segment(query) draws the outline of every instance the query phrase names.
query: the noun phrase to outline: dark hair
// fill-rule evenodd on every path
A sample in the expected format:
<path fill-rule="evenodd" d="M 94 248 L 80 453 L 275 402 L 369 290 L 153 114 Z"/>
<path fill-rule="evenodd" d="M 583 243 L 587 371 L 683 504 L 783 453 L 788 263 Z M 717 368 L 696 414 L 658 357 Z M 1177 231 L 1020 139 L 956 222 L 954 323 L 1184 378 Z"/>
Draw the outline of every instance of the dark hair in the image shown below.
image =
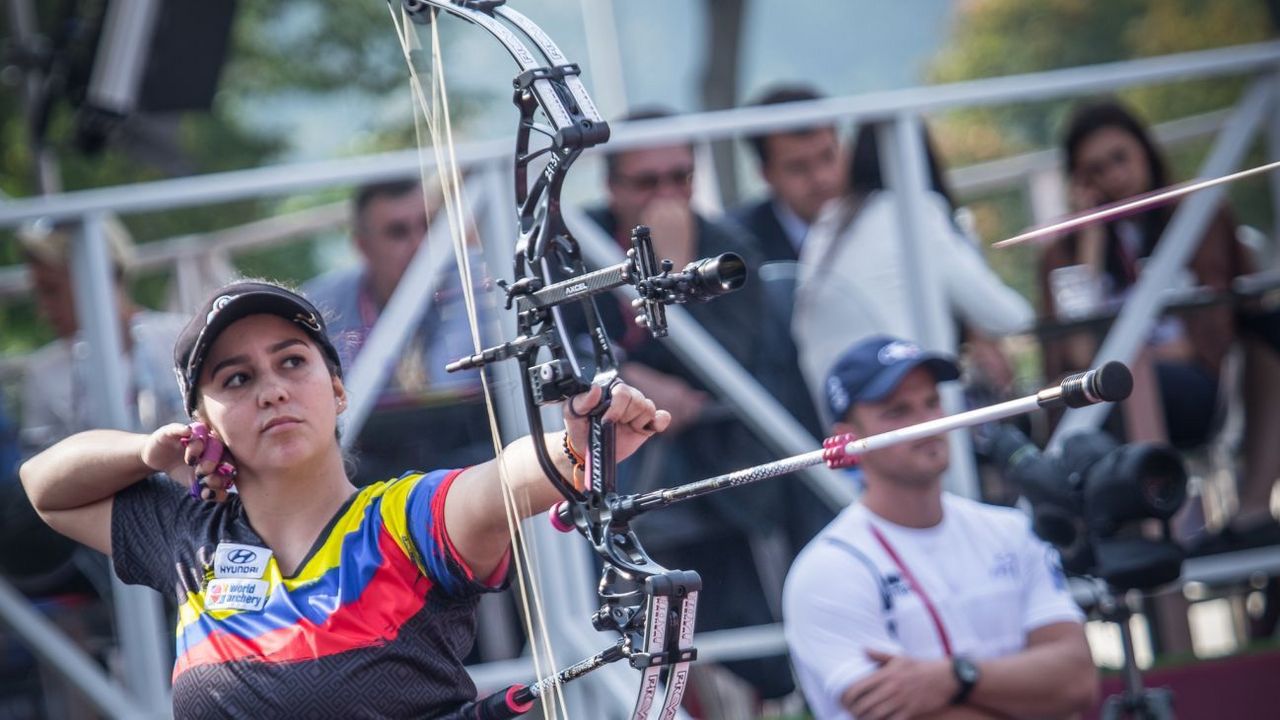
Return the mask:
<path fill-rule="evenodd" d="M 352 206 L 352 225 L 357 231 L 362 227 L 365 209 L 375 199 L 384 197 L 391 198 L 398 198 L 420 189 L 420 183 L 416 180 L 395 180 L 382 182 L 370 183 L 358 187 L 353 197 Z"/>
<path fill-rule="evenodd" d="M 1093 134 L 1105 128 L 1114 128 L 1126 132 L 1139 142 L 1145 152 L 1152 185 L 1147 190 L 1166 185 L 1168 174 L 1163 158 L 1145 126 L 1133 113 L 1116 100 L 1107 98 L 1076 106 L 1068 118 L 1063 143 L 1067 172 L 1074 175 L 1078 167 L 1080 147 Z"/>
<path fill-rule="evenodd" d="M 784 84 L 771 87 L 748 105 L 759 107 L 774 105 L 823 99 L 824 95 L 809 86 L 800 84 Z M 779 134 L 792 135 L 804 135 L 827 129 L 835 129 L 830 125 L 814 125 L 777 132 L 757 134 L 746 138 L 757 156 L 762 167 L 767 165 L 768 159 L 767 139 Z"/>
<path fill-rule="evenodd" d="M 855 197 L 864 197 L 877 190 L 881 190 L 885 188 L 877 137 L 877 124 L 862 124 L 856 130 L 851 161 L 849 165 L 848 194 Z M 935 146 L 927 129 L 922 129 L 922 133 L 928 166 L 930 189 L 942 196 L 953 211 L 957 206 L 954 196 L 944 176 Z"/>
<path fill-rule="evenodd" d="M 675 117 L 677 113 L 666 106 L 658 105 L 647 105 L 633 109 L 616 119 L 620 122 L 642 121 Z M 604 156 L 606 177 L 610 179 L 614 178 L 619 157 L 631 151 L 608 152 Z"/>
<path fill-rule="evenodd" d="M 1104 98 L 1078 105 L 1067 118 L 1063 141 L 1063 150 L 1068 174 L 1074 174 L 1078 167 L 1080 150 L 1085 141 L 1097 132 L 1106 128 L 1118 129 L 1131 135 L 1143 149 L 1146 157 L 1151 184 L 1147 191 L 1167 185 L 1168 171 L 1164 159 L 1145 125 L 1136 114 L 1114 98 Z M 1134 219 L 1141 229 L 1144 241 L 1143 254 L 1150 254 L 1172 216 L 1173 206 L 1158 207 L 1138 215 Z M 1114 223 L 1107 223 L 1106 230 L 1108 237 L 1107 270 L 1117 281 L 1117 287 L 1123 287 L 1126 282 L 1118 255 Z"/>

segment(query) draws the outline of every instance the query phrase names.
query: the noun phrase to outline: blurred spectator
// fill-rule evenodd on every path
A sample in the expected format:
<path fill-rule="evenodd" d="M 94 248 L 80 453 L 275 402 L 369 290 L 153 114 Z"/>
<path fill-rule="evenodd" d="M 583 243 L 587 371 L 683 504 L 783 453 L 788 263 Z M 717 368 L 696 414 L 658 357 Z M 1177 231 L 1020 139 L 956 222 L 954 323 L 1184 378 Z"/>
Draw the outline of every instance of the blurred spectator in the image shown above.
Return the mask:
<path fill-rule="evenodd" d="M 40 315 L 52 326 L 58 338 L 33 352 L 27 362 L 20 397 L 22 455 L 28 456 L 76 432 L 102 425 L 105 413 L 91 387 L 101 371 L 80 333 L 69 254 L 75 226 L 38 224 L 22 229 L 19 238 Z M 96 654 L 112 625 L 105 619 L 106 607 L 96 600 L 109 597 L 110 572 L 103 557 L 52 531 L 38 516 L 15 477 L 0 484 L 0 571 L 63 630 Z M 164 424 L 187 419 L 183 401 L 172 374 L 172 346 L 185 320 L 183 316 L 141 308 L 127 293 L 127 272 L 133 250 L 124 227 L 108 221 L 106 231 L 122 345 L 129 416 L 136 429 L 150 430 Z M 64 717 L 95 717 L 84 699 L 52 672 L 40 669 L 45 711 Z"/>
<path fill-rule="evenodd" d="M 89 391 L 96 372 L 86 344 L 80 338 L 68 251 L 74 229 L 69 226 L 35 227 L 20 232 L 20 240 L 40 314 L 53 326 L 58 338 L 32 353 L 21 390 L 22 441 L 30 454 L 74 433 L 102 423 L 102 409 L 94 406 L 95 393 Z M 136 304 L 128 295 L 125 274 L 133 249 L 123 228 L 108 222 L 107 239 L 114 273 L 115 293 L 128 385 L 127 397 L 133 420 L 144 430 L 185 418 L 182 399 L 171 377 L 171 346 L 184 321 L 180 315 L 149 310 Z"/>
<path fill-rule="evenodd" d="M 946 440 L 936 436 L 868 453 L 859 460 L 866 488 L 859 501 L 845 509 L 800 555 L 785 580 L 785 635 L 802 686 L 815 716 L 821 720 L 860 718 L 925 718 L 1068 717 L 1088 709 L 1097 693 L 1097 677 L 1083 629 L 1083 614 L 1073 601 L 1056 552 L 1033 534 L 1027 517 L 1019 511 L 985 505 L 942 491 L 942 478 L 950 459 Z M 913 343 L 878 334 L 853 345 L 836 360 L 824 385 L 835 427 L 867 437 L 938 419 L 942 414 L 937 383 L 957 379 L 961 371 L 947 354 L 925 352 Z"/>
<path fill-rule="evenodd" d="M 732 217 L 758 239 L 764 261 L 797 260 L 805 238 L 823 206 L 843 193 L 846 180 L 841 149 L 834 125 L 821 125 L 780 131 L 750 137 L 750 144 L 759 161 L 759 171 L 770 189 L 767 197 L 731 211 Z M 823 96 L 809 87 L 798 85 L 782 85 L 769 90 L 752 104 L 759 107 L 819 99 Z"/>
<path fill-rule="evenodd" d="M 493 454 L 479 372 L 446 373 L 445 364 L 474 352 L 463 292 L 455 265 L 450 262 L 443 271 L 430 308 L 405 344 L 357 441 L 357 486 L 399 475 L 405 468 L 460 467 L 480 462 Z M 357 266 L 335 269 L 304 283 L 301 290 L 326 316 L 329 335 L 346 367 L 350 369 L 418 249 L 423 246 L 428 232 L 428 209 L 421 184 L 415 181 L 394 181 L 360 186 L 352 201 L 352 241 L 361 259 Z"/>
<path fill-rule="evenodd" d="M 706 585 L 737 599 L 731 603 L 704 603 L 698 611 L 698 631 L 776 623 L 782 575 L 794 552 L 784 534 L 793 531 L 807 536 L 804 520 L 792 517 L 799 504 L 790 498 L 799 494 L 779 480 L 710 495 L 636 520 L 635 524 L 655 560 L 669 567 L 697 570 Z M 748 429 L 710 395 L 705 384 L 668 349 L 634 324 L 629 303 L 608 294 L 596 302 L 620 358 L 622 378 L 672 414 L 671 426 L 620 469 L 620 481 L 627 492 L 639 492 L 700 479 L 770 459 Z M 702 218 L 691 207 L 694 155 L 689 145 L 672 145 L 624 151 L 606 157 L 608 205 L 589 214 L 620 246 L 630 248 L 630 229 L 639 224 L 650 226 L 657 258 L 670 258 L 678 269 L 694 259 L 726 252 L 740 253 L 750 267 L 757 267 L 759 256 L 754 241 L 740 228 Z M 685 305 L 690 314 L 747 370 L 772 391 L 770 339 L 760 332 L 763 302 L 758 283 L 748 282 L 742 290 L 709 303 Z M 753 687 L 761 698 L 778 698 L 795 689 L 784 655 L 769 658 L 731 662 L 724 665 Z M 663 110 L 630 114 L 629 121 L 668 116 Z M 809 520 L 812 533 L 823 522 Z M 706 685 L 694 682 L 695 693 Z"/>
<path fill-rule="evenodd" d="M 824 205 L 842 194 L 845 186 L 844 158 L 834 125 L 819 125 L 753 136 L 748 140 L 759 161 L 759 171 L 769 187 L 769 196 L 731 211 L 729 215 L 759 240 L 765 264 L 752 276 L 760 278 L 769 312 L 767 333 L 784 369 L 776 374 L 779 379 L 775 394 L 793 416 L 816 436 L 821 436 L 822 428 L 815 405 L 798 369 L 798 359 L 790 331 L 799 256 L 805 238 Z M 765 92 L 753 105 L 768 106 L 819 99 L 821 95 L 809 87 L 798 85 L 781 85 Z"/>
<path fill-rule="evenodd" d="M 856 134 L 846 193 L 836 202 L 829 204 L 811 230 L 800 255 L 801 268 L 792 328 L 804 377 L 815 397 L 823 396 L 826 371 L 849 344 L 874 334 L 888 334 L 918 341 L 912 310 L 921 300 L 916 288 L 928 283 L 940 286 L 944 306 L 930 311 L 951 321 L 943 324 L 945 338 L 940 350 L 955 354 L 960 336 L 958 324 L 964 326 L 967 340 L 977 345 L 987 344 L 986 335 L 1006 335 L 1030 326 L 1033 313 L 1028 303 L 987 266 L 978 247 L 953 218 L 956 208 L 931 140 L 925 135 L 930 185 L 919 222 L 921 251 L 928 256 L 930 277 L 911 277 L 906 267 L 895 192 L 883 183 L 875 125 L 863 125 Z M 989 345 L 972 355 L 979 374 L 1001 390 L 1008 386 L 1012 375 L 1002 354 Z"/>
<path fill-rule="evenodd" d="M 1131 440 L 1166 440 L 1181 448 L 1194 448 L 1207 442 L 1218 427 L 1220 377 L 1227 352 L 1240 336 L 1237 313 L 1230 304 L 1217 304 L 1163 314 L 1147 340 L 1142 356 L 1134 363 L 1135 393 L 1124 406 L 1124 434 Z M 1075 317 L 1116 312 L 1130 294 L 1147 259 L 1155 250 L 1177 206 L 1167 205 L 1107 223 L 1091 225 L 1046 246 L 1040 264 L 1041 313 L 1044 317 L 1061 321 Z M 1114 100 L 1100 100 L 1077 107 L 1068 120 L 1063 143 L 1070 188 L 1071 210 L 1079 212 L 1167 186 L 1168 170 L 1145 125 L 1129 110 Z M 1273 371 L 1264 375 L 1252 374 L 1253 385 L 1244 394 L 1251 429 L 1246 429 L 1246 468 L 1241 486 L 1241 511 L 1232 531 L 1259 532 L 1270 541 L 1280 541 L 1280 532 L 1267 507 L 1280 463 L 1274 438 L 1258 436 L 1261 425 L 1275 432 L 1275 393 L 1267 390 L 1280 382 Z M 1200 286 L 1219 292 L 1228 291 L 1234 278 L 1252 270 L 1253 260 L 1237 236 L 1237 223 L 1225 204 L 1213 216 L 1182 273 L 1170 285 L 1176 288 Z M 1051 379 L 1088 366 L 1096 352 L 1097 342 L 1092 330 L 1044 342 L 1045 375 Z M 1254 353 L 1251 364 L 1271 361 Z M 1270 407 L 1255 406 L 1263 397 Z"/>

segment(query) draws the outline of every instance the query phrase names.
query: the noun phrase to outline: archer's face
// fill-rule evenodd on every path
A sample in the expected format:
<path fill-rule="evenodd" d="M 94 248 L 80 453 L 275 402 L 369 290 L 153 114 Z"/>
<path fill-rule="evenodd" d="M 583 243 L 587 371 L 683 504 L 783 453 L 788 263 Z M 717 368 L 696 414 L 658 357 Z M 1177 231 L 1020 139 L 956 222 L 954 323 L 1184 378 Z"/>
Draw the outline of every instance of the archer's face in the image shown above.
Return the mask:
<path fill-rule="evenodd" d="M 779 133 L 769 136 L 765 140 L 767 162 L 762 167 L 762 173 L 776 197 L 806 222 L 813 222 L 824 204 L 843 193 L 845 176 L 840 148 L 834 128 L 822 128 L 811 132 L 799 133 Z"/>
<path fill-rule="evenodd" d="M 356 234 L 356 244 L 365 261 L 373 291 L 380 302 L 385 302 L 394 291 L 403 274 L 425 237 L 428 225 L 425 201 L 421 192 L 416 189 L 399 196 L 377 196 L 365 206 Z"/>
<path fill-rule="evenodd" d="M 859 436 L 866 437 L 903 428 L 942 417 L 943 413 L 935 378 L 927 368 L 917 368 L 906 376 L 891 394 L 879 402 L 855 403 L 848 418 Z M 944 436 L 936 436 L 870 452 L 862 457 L 861 462 L 869 484 L 877 481 L 921 488 L 938 480 L 949 464 L 949 449 Z"/>
<path fill-rule="evenodd" d="M 619 226 L 629 228 L 637 223 L 645 208 L 656 201 L 665 200 L 688 205 L 692 198 L 692 182 L 694 170 L 694 159 L 692 149 L 684 144 L 623 152 L 617 156 L 612 176 L 608 180 L 611 208 L 619 220 Z"/>
<path fill-rule="evenodd" d="M 260 475 L 308 465 L 335 445 L 336 418 L 345 392 L 340 379 L 331 376 L 321 351 L 300 327 L 274 314 L 250 315 L 230 325 L 215 339 L 200 375 L 201 415 L 234 455 L 238 468 Z"/>

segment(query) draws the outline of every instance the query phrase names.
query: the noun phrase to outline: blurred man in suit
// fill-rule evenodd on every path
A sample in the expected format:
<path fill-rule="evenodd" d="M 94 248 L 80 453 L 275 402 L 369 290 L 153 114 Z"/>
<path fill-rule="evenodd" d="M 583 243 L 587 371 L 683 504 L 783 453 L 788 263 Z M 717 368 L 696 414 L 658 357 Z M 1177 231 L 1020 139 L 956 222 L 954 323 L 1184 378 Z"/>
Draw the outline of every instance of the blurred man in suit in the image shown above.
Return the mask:
<path fill-rule="evenodd" d="M 826 202 L 842 194 L 846 177 L 841 147 L 833 124 L 783 130 L 754 136 L 749 141 L 759 161 L 760 172 L 769 188 L 769 196 L 732 210 L 731 216 L 758 238 L 765 261 L 796 261 L 809 228 Z M 784 85 L 768 91 L 752 104 L 763 106 L 819 99 L 821 95 L 807 86 Z"/>

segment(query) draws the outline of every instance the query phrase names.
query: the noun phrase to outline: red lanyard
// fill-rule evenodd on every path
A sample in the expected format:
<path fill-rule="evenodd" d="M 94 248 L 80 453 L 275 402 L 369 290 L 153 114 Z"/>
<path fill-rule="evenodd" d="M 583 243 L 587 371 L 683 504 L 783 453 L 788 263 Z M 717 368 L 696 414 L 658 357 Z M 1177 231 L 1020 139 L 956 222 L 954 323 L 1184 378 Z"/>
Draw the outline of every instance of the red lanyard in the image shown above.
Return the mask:
<path fill-rule="evenodd" d="M 933 622 L 941 642 L 945 654 L 948 658 L 953 654 L 949 636 L 942 622 L 940 615 L 932 601 L 925 591 L 923 587 L 903 562 L 894 549 L 878 528 L 869 524 L 870 531 L 897 567 L 903 577 L 919 599 Z"/>

